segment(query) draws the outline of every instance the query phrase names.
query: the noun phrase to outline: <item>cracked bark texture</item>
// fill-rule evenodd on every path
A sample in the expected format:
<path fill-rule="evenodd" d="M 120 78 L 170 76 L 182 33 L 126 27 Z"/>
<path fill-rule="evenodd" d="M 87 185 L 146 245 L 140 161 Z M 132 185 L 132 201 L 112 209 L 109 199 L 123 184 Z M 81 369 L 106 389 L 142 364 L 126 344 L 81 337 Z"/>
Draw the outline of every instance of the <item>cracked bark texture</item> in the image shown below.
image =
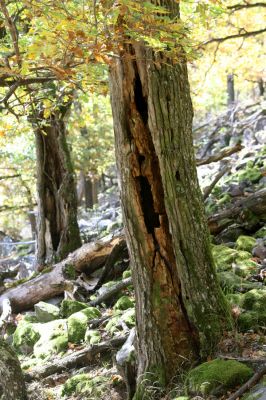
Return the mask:
<path fill-rule="evenodd" d="M 0 400 L 27 400 L 26 388 L 22 371 L 20 365 L 19 361 L 14 351 L 4 340 L 0 338 Z"/>
<path fill-rule="evenodd" d="M 218 284 L 211 254 L 207 227 L 204 215 L 202 196 L 198 184 L 192 138 L 192 120 L 193 114 L 185 60 L 173 66 L 170 60 L 165 60 L 161 54 L 156 55 L 142 43 L 124 44 L 119 58 L 111 68 L 110 72 L 112 109 L 113 111 L 117 161 L 121 184 L 121 196 L 127 240 L 132 263 L 132 273 L 136 296 L 136 312 L 138 343 L 138 378 L 147 372 L 154 372 L 164 385 L 168 383 L 180 368 L 212 352 L 224 328 L 230 319 L 226 303 Z M 163 1 L 172 13 L 178 14 L 178 4 L 173 1 Z"/>
<path fill-rule="evenodd" d="M 73 168 L 71 162 L 70 155 L 66 139 L 66 131 L 64 119 L 64 115 L 58 111 L 45 120 L 46 124 L 35 129 L 37 161 L 37 198 L 38 206 L 37 229 L 37 264 L 40 270 L 45 265 L 53 262 L 62 260 L 69 253 L 81 246 L 81 242 L 77 220 L 77 198 Z"/>

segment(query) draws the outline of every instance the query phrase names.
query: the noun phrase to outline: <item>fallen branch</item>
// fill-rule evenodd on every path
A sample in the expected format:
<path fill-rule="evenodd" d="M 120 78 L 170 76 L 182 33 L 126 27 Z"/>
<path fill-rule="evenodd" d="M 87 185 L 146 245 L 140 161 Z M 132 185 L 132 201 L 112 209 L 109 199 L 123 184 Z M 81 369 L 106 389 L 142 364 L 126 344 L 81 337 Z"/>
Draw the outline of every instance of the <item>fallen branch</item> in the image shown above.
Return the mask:
<path fill-rule="evenodd" d="M 100 305 L 100 304 L 105 302 L 111 298 L 117 293 L 122 290 L 126 288 L 131 284 L 132 284 L 132 279 L 131 277 L 123 280 L 114 285 L 107 291 L 98 297 L 96 299 L 89 302 L 89 305 L 92 306 Z"/>
<path fill-rule="evenodd" d="M 239 142 L 238 144 L 231 148 L 227 148 L 220 152 L 219 154 L 211 156 L 207 158 L 199 160 L 200 159 L 196 160 L 197 167 L 198 166 L 204 165 L 219 161 L 243 149 L 243 147 Z"/>
<path fill-rule="evenodd" d="M 264 365 L 261 369 L 254 374 L 248 381 L 231 396 L 227 399 L 230 400 L 236 400 L 241 397 L 244 393 L 256 384 L 263 376 L 266 372 L 266 365 Z"/>
<path fill-rule="evenodd" d="M 103 342 L 102 343 L 90 346 L 61 358 L 53 361 L 44 365 L 34 368 L 29 371 L 24 373 L 26 383 L 34 380 L 38 380 L 46 377 L 56 373 L 60 373 L 64 370 L 79 366 L 85 366 L 89 364 L 96 355 L 119 348 L 124 344 L 128 336 L 129 335 L 125 335 L 120 337 L 114 338 L 109 341 Z"/>
<path fill-rule="evenodd" d="M 222 170 L 218 172 L 214 179 L 209 186 L 208 186 L 204 189 L 203 198 L 205 201 L 211 193 L 214 188 L 221 178 L 230 170 L 230 166 L 226 165 Z"/>

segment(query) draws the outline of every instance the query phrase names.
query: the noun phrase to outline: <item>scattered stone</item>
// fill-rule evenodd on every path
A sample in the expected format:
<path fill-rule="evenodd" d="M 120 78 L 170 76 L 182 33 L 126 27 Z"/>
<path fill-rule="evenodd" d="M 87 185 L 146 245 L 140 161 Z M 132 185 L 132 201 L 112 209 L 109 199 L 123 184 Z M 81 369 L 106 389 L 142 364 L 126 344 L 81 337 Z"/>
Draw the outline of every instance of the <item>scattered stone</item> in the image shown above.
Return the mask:
<path fill-rule="evenodd" d="M 34 348 L 34 354 L 36 358 L 46 359 L 51 357 L 51 355 L 61 353 L 66 351 L 68 347 L 68 337 L 66 320 L 62 319 L 57 320 L 48 322 L 44 324 L 36 324 L 40 334 L 40 339 L 35 343 Z"/>
<path fill-rule="evenodd" d="M 60 315 L 60 311 L 59 308 L 52 304 L 46 303 L 41 301 L 41 302 L 38 303 L 34 305 L 34 307 L 37 319 L 39 322 L 43 322 L 43 323 L 51 321 L 58 319 Z"/>

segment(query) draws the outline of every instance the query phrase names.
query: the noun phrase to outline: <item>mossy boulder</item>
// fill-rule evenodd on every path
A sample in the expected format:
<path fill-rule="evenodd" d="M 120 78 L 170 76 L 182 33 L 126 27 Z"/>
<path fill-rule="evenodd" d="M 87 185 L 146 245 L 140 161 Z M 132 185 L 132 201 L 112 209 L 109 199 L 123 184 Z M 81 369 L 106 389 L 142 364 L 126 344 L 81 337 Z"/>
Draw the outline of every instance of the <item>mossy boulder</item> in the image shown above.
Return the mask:
<path fill-rule="evenodd" d="M 20 321 L 14 333 L 13 338 L 13 345 L 16 350 L 18 353 L 27 354 L 31 353 L 35 344 L 40 338 L 40 334 L 38 329 L 36 325 L 26 321 Z"/>
<path fill-rule="evenodd" d="M 68 338 L 67 325 L 66 320 L 62 319 L 51 321 L 47 323 L 43 324 L 38 324 L 38 328 L 40 333 L 40 338 L 34 346 L 34 354 L 36 358 L 46 359 L 50 357 L 54 354 L 62 353 L 67 350 L 68 346 Z"/>
<path fill-rule="evenodd" d="M 225 393 L 229 389 L 235 388 L 236 386 L 245 383 L 253 374 L 253 370 L 244 364 L 233 360 L 226 360 L 216 359 L 212 361 L 203 363 L 189 372 L 188 377 L 188 382 L 189 390 L 195 393 L 205 395 L 218 393 L 220 394 Z"/>
<path fill-rule="evenodd" d="M 101 340 L 101 334 L 98 330 L 94 330 L 88 329 L 87 330 L 85 334 L 85 342 L 86 342 L 91 345 L 99 343 Z"/>
<path fill-rule="evenodd" d="M 113 316 L 107 324 L 106 327 L 106 331 L 113 335 L 117 332 L 122 329 L 123 322 L 124 323 L 129 327 L 127 328 L 131 328 L 135 326 L 135 308 L 131 308 L 123 312 L 120 310 L 115 311 Z"/>
<path fill-rule="evenodd" d="M 246 332 L 252 330 L 252 331 L 256 331 L 260 330 L 261 327 L 265 327 L 266 325 L 266 313 L 261 314 L 257 312 L 253 311 L 243 311 L 239 316 L 237 320 L 237 325 L 238 329 L 242 332 Z"/>
<path fill-rule="evenodd" d="M 68 328 L 68 336 L 69 342 L 75 343 L 79 343 L 84 340 L 84 338 L 87 328 L 88 321 L 92 319 L 100 317 L 101 315 L 100 311 L 97 308 L 93 307 L 89 307 L 82 310 L 80 311 L 71 315 L 67 320 Z"/>
<path fill-rule="evenodd" d="M 89 394 L 91 398 L 101 398 L 102 394 L 106 391 L 106 387 L 108 384 L 109 379 L 105 376 L 101 376 L 91 377 L 90 374 L 81 374 L 72 377 L 66 381 L 63 387 L 62 392 L 62 396 L 67 396 L 83 394 L 84 395 Z"/>
<path fill-rule="evenodd" d="M 262 177 L 263 176 L 262 173 L 258 167 L 254 166 L 248 165 L 245 170 L 242 171 L 238 173 L 238 176 L 239 182 L 244 181 L 248 181 L 252 183 L 255 183 L 259 181 Z"/>
<path fill-rule="evenodd" d="M 243 303 L 243 307 L 244 309 L 252 311 L 256 311 L 262 313 L 266 311 L 266 289 L 262 288 L 263 289 L 254 289 L 244 294 Z"/>
<path fill-rule="evenodd" d="M 250 259 L 252 256 L 250 252 L 239 250 L 233 249 L 224 245 L 215 245 L 212 247 L 212 251 L 216 266 L 218 271 L 226 271 L 231 269 L 232 267 L 232 263 L 237 264 Z"/>
<path fill-rule="evenodd" d="M 113 310 L 126 310 L 134 307 L 134 304 L 132 300 L 127 296 L 123 296 L 118 299 L 113 308 L 115 309 Z"/>
<path fill-rule="evenodd" d="M 59 308 L 52 304 L 50 304 L 42 301 L 34 305 L 35 312 L 38 322 L 42 322 L 43 323 L 55 320 L 59 318 L 60 312 Z"/>
<path fill-rule="evenodd" d="M 266 226 L 264 226 L 258 230 L 255 234 L 255 236 L 254 234 L 255 238 L 262 238 L 262 239 L 266 237 Z"/>
<path fill-rule="evenodd" d="M 223 272 L 218 272 L 217 276 L 220 284 L 223 289 L 226 293 L 232 293 L 236 291 L 247 291 L 258 287 L 258 284 L 255 282 L 249 282 L 244 280 L 244 279 L 237 275 L 232 271 L 225 271 Z"/>
<path fill-rule="evenodd" d="M 256 244 L 256 240 L 254 237 L 242 235 L 240 236 L 239 236 L 236 242 L 236 246 L 237 250 L 244 250 L 248 252 L 251 252 L 253 248 Z"/>
<path fill-rule="evenodd" d="M 236 274 L 244 278 L 257 273 L 258 271 L 258 266 L 256 262 L 250 259 L 245 259 L 247 260 L 236 262 L 238 263 L 234 264 L 234 269 L 233 267 L 235 274 Z"/>
<path fill-rule="evenodd" d="M 61 304 L 60 311 L 60 315 L 61 313 L 62 317 L 67 318 L 73 314 L 82 310 L 88 307 L 87 305 L 81 302 L 73 300 L 65 299 L 64 299 Z"/>

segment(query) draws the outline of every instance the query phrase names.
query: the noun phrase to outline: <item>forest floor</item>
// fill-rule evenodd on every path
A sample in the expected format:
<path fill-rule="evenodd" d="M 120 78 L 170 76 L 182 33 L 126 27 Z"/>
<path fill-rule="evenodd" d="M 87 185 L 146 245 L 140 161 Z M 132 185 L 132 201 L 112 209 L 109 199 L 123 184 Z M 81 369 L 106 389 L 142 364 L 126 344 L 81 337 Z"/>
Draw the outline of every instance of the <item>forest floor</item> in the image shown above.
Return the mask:
<path fill-rule="evenodd" d="M 204 122 L 195 127 L 195 144 L 198 162 L 198 174 L 205 200 L 205 205 L 212 242 L 212 249 L 219 280 L 231 307 L 235 325 L 224 336 L 215 355 L 189 372 L 170 387 L 167 393 L 162 393 L 156 383 L 147 387 L 146 399 L 155 400 L 229 399 L 266 400 L 266 349 L 266 290 L 265 286 L 266 268 L 266 114 L 265 103 L 237 105 L 231 112 Z M 93 253 L 90 265 L 85 265 L 68 286 L 64 287 L 56 297 L 42 299 L 29 310 L 0 317 L 2 334 L 8 342 L 12 343 L 19 357 L 26 379 L 30 400 L 88 399 L 117 400 L 126 400 L 126 389 L 123 378 L 126 369 L 134 368 L 134 291 L 132 286 L 129 259 L 125 245 L 117 186 L 113 186 L 100 195 L 100 205 L 92 211 L 79 210 L 79 223 L 84 243 L 91 243 L 91 247 L 83 248 Z M 30 246 L 9 246 L 1 249 L 0 268 L 0 303 L 9 295 L 44 276 L 49 279 L 50 269 L 37 276 L 33 266 L 34 256 Z M 104 263 L 95 262 L 94 256 L 98 251 L 104 252 Z M 243 385 L 251 379 L 248 390 Z M 230 148 L 236 148 L 230 156 Z M 240 388 L 243 393 L 236 391 Z"/>

